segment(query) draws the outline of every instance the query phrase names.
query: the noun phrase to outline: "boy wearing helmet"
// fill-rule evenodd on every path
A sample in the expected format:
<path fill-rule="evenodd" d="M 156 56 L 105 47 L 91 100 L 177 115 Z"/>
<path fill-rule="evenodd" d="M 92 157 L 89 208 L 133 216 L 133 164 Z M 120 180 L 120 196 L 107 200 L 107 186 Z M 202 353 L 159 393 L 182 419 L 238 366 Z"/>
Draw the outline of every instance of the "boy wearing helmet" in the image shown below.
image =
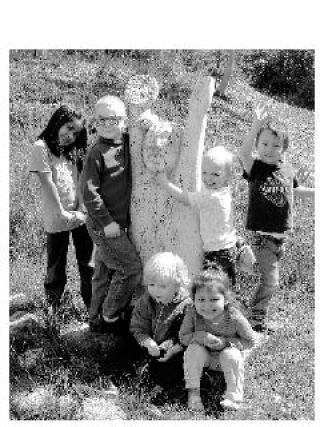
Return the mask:
<path fill-rule="evenodd" d="M 125 332 L 124 327 L 123 315 L 129 306 L 133 294 L 141 279 L 141 262 L 136 250 L 128 235 L 128 228 L 130 224 L 130 218 L 129 214 L 132 183 L 129 150 L 129 135 L 124 131 L 126 115 L 124 103 L 117 97 L 108 95 L 99 99 L 95 107 L 95 116 L 97 135 L 96 141 L 88 153 L 84 167 L 82 181 L 82 191 L 83 201 L 88 213 L 87 227 L 96 246 L 95 257 L 95 267 L 92 285 L 92 297 L 89 315 L 89 327 L 92 332 L 111 333 L 120 334 Z"/>

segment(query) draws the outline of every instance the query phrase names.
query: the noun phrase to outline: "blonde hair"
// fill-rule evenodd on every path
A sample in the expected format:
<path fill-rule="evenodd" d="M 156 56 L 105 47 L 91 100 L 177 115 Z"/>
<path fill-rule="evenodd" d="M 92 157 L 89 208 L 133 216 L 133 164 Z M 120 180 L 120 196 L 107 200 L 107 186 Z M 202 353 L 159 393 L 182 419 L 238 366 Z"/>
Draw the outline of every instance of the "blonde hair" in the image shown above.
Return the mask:
<path fill-rule="evenodd" d="M 121 99 L 119 97 L 111 95 L 105 95 L 96 102 L 95 109 L 97 115 L 97 107 L 100 105 L 104 105 L 106 112 L 108 116 L 113 116 L 126 117 L 126 110 L 125 105 Z"/>
<path fill-rule="evenodd" d="M 226 173 L 227 178 L 229 179 L 231 178 L 232 168 L 233 158 L 233 154 L 229 151 L 223 146 L 215 146 L 207 151 L 203 156 L 203 159 L 207 158 L 212 162 L 223 166 Z"/>
<path fill-rule="evenodd" d="M 144 267 L 144 284 L 149 284 L 156 280 L 161 281 L 172 280 L 176 281 L 179 288 L 187 288 L 189 284 L 188 270 L 185 264 L 181 258 L 177 255 L 171 252 L 159 252 L 151 257 L 146 263 Z"/>

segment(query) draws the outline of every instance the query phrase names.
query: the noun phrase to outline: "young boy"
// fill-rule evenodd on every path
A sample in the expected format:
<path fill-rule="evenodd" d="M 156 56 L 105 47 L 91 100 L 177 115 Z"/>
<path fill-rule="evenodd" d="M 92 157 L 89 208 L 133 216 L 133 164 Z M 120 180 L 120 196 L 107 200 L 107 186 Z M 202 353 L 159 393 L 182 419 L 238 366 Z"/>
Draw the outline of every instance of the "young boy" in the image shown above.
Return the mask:
<path fill-rule="evenodd" d="M 128 228 L 130 223 L 131 175 L 129 151 L 129 135 L 123 131 L 126 117 L 125 105 L 118 97 L 108 95 L 99 99 L 95 107 L 95 112 L 97 139 L 88 153 L 84 167 L 82 183 L 83 202 L 88 212 L 88 229 L 96 246 L 92 297 L 89 315 L 89 327 L 92 332 L 113 333 L 123 333 L 124 323 L 121 317 L 123 313 L 128 307 L 134 291 L 141 280 L 141 262 L 136 250 L 128 236 Z"/>
<path fill-rule="evenodd" d="M 202 161 L 202 186 L 201 191 L 196 192 L 192 192 L 181 189 L 168 180 L 166 173 L 162 173 L 158 174 L 157 180 L 164 189 L 177 200 L 198 210 L 200 214 L 200 232 L 203 243 L 204 257 L 203 267 L 208 268 L 213 263 L 218 263 L 225 271 L 229 276 L 234 288 L 236 284 L 236 261 L 241 252 L 251 255 L 250 260 L 252 265 L 254 262 L 254 257 L 249 247 L 244 245 L 241 239 L 237 238 L 236 231 L 233 224 L 232 197 L 230 185 L 233 157 L 231 153 L 222 146 L 217 146 L 208 150 L 204 155 Z"/>
<path fill-rule="evenodd" d="M 183 348 L 179 342 L 179 331 L 186 308 L 192 302 L 188 295 L 187 287 L 188 281 L 188 273 L 187 268 L 180 257 L 170 252 L 160 252 L 151 257 L 147 262 L 144 269 L 144 283 L 147 289 L 137 302 L 132 315 L 130 326 L 130 331 L 139 345 L 146 350 L 150 357 L 149 376 L 159 385 L 165 388 L 170 388 L 183 378 Z"/>
<path fill-rule="evenodd" d="M 287 135 L 273 129 L 267 124 L 269 116 L 264 105 L 259 105 L 256 109 L 252 127 L 240 150 L 240 156 L 244 169 L 244 178 L 248 180 L 249 186 L 249 193 L 246 228 L 253 231 L 254 245 L 261 276 L 260 284 L 256 291 L 252 304 L 251 322 L 255 330 L 260 332 L 267 331 L 271 332 L 276 329 L 276 324 L 267 321 L 267 312 L 270 301 L 279 283 L 279 262 L 284 250 L 284 245 L 288 231 L 292 228 L 292 211 L 293 195 L 303 197 L 314 197 L 314 189 L 299 186 L 291 166 L 284 161 L 284 155 L 289 143 Z M 258 156 L 251 154 L 255 148 Z"/>

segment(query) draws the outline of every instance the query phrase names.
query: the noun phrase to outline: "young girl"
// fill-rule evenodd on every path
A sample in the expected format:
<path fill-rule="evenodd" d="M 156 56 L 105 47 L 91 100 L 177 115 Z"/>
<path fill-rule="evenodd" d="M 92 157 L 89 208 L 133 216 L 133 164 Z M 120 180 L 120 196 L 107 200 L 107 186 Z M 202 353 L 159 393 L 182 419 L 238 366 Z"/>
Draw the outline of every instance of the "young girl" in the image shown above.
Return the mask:
<path fill-rule="evenodd" d="M 184 368 L 185 384 L 188 391 L 188 404 L 191 410 L 203 410 L 203 405 L 200 395 L 200 380 L 205 367 L 213 370 L 222 369 L 226 383 L 226 391 L 224 395 L 224 399 L 220 402 L 223 407 L 229 409 L 237 409 L 243 399 L 244 368 L 245 350 L 252 348 L 257 340 L 257 334 L 252 329 L 249 323 L 242 314 L 233 301 L 231 292 L 229 288 L 229 278 L 218 265 L 205 271 L 193 280 L 191 291 L 193 306 L 186 312 L 179 334 L 181 344 L 187 347 L 184 356 Z"/>
<path fill-rule="evenodd" d="M 81 293 L 85 306 L 89 309 L 91 297 L 91 281 L 93 270 L 91 263 L 93 244 L 88 234 L 85 223 L 85 216 L 81 209 L 78 187 L 79 176 L 82 168 L 82 161 L 87 145 L 87 134 L 81 114 L 64 105 L 55 111 L 44 130 L 34 144 L 31 156 L 30 171 L 36 173 L 40 181 L 41 187 L 43 220 L 47 238 L 47 271 L 44 283 L 45 293 L 49 308 L 50 319 L 55 323 L 60 302 L 66 283 L 66 265 L 70 231 L 74 243 L 81 281 Z"/>
<path fill-rule="evenodd" d="M 138 344 L 144 349 L 150 357 L 149 370 L 149 376 L 159 385 L 165 388 L 171 387 L 183 379 L 182 358 L 183 348 L 179 342 L 179 331 L 186 307 L 192 303 L 187 290 L 188 278 L 188 270 L 180 257 L 170 252 L 160 252 L 151 257 L 147 262 L 144 268 L 144 283 L 147 289 L 137 302 L 132 315 L 130 326 L 130 330 Z"/>
<path fill-rule="evenodd" d="M 242 239 L 237 237 L 233 222 L 232 196 L 230 186 L 233 157 L 231 153 L 222 146 L 215 146 L 207 151 L 204 155 L 202 161 L 202 187 L 200 191 L 192 192 L 181 189 L 168 180 L 166 173 L 158 174 L 157 179 L 161 186 L 171 195 L 181 202 L 199 211 L 200 217 L 200 232 L 203 243 L 204 256 L 203 267 L 208 268 L 211 263 L 219 263 L 229 276 L 233 287 L 236 285 L 236 262 L 240 254 L 247 256 L 249 264 L 247 269 L 250 270 L 250 263 L 252 267 L 255 260 L 251 249 L 243 243 Z"/>

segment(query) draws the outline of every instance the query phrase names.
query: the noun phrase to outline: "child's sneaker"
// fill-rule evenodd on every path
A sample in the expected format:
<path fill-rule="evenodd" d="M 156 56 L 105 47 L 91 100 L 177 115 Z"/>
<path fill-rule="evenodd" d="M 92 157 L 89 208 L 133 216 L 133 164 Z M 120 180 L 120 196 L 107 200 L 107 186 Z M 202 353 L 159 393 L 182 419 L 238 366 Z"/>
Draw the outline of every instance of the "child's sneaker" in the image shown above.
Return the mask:
<path fill-rule="evenodd" d="M 202 400 L 200 394 L 200 389 L 189 389 L 188 392 L 188 408 L 193 411 L 204 411 L 204 408 Z"/>
<path fill-rule="evenodd" d="M 232 399 L 225 399 L 221 401 L 220 404 L 224 409 L 234 410 L 238 410 L 240 407 L 240 402 L 231 400 Z"/>

